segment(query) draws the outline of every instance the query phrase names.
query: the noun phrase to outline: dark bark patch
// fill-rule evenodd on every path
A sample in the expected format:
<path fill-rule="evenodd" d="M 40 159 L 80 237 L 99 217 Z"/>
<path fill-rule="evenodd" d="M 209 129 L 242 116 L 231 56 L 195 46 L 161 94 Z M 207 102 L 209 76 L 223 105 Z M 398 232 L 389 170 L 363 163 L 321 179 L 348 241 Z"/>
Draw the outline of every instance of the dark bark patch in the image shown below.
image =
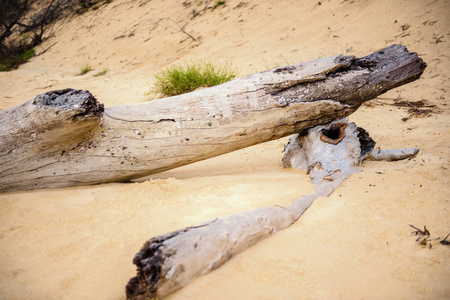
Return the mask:
<path fill-rule="evenodd" d="M 55 114 L 59 114 L 60 111 L 66 111 L 73 110 L 77 113 L 73 115 L 75 122 L 80 117 L 100 117 L 104 111 L 104 105 L 98 102 L 96 98 L 87 90 L 78 90 L 69 88 L 67 89 L 52 91 L 36 96 L 32 103 L 35 105 L 45 107 L 52 107 L 58 109 Z"/>
<path fill-rule="evenodd" d="M 374 148 L 376 144 L 376 142 L 370 137 L 369 133 L 365 129 L 361 127 L 357 127 L 358 135 L 357 134 L 360 144 L 361 153 L 360 158 L 365 157 L 365 155 L 371 152 Z"/>

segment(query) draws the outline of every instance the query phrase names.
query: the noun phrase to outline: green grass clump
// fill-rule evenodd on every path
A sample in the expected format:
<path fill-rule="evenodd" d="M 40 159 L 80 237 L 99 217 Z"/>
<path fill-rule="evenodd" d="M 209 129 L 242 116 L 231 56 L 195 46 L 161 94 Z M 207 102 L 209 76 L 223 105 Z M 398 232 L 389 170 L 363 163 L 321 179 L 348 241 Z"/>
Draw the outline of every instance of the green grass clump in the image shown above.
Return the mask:
<path fill-rule="evenodd" d="M 22 54 L 21 57 L 24 61 L 26 61 L 31 58 L 34 57 L 36 53 L 35 54 L 35 49 L 31 49 L 27 51 Z"/>
<path fill-rule="evenodd" d="M 185 66 L 175 65 L 155 75 L 155 82 L 152 90 L 148 92 L 149 95 L 153 94 L 165 96 L 174 96 L 190 92 L 202 87 L 209 87 L 221 84 L 235 78 L 237 74 L 236 70 L 233 69 L 227 65 L 221 66 L 215 65 L 210 62 L 201 62 L 197 63 L 192 63 Z"/>
<path fill-rule="evenodd" d="M 211 10 L 213 11 L 218 7 L 222 5 L 225 5 L 226 2 L 224 1 L 216 1 L 216 3 L 214 5 Z"/>
<path fill-rule="evenodd" d="M 99 72 L 92 76 L 97 77 L 102 76 L 106 74 L 109 70 L 110 69 L 106 66 L 105 66 L 101 69 L 103 70 Z"/>
<path fill-rule="evenodd" d="M 88 63 L 87 62 L 85 66 L 81 68 L 80 75 L 83 75 L 87 73 L 92 70 L 92 66 Z"/>

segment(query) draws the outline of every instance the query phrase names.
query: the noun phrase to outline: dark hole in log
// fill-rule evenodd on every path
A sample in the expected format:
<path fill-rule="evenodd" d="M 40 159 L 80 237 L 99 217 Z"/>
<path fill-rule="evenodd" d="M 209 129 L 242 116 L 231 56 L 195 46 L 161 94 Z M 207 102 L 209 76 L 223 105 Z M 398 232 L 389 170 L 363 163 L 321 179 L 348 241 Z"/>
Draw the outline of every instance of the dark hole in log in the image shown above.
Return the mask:
<path fill-rule="evenodd" d="M 340 135 L 340 127 L 334 124 L 327 129 L 322 129 L 321 133 L 327 137 L 334 140 L 338 139 Z"/>
<path fill-rule="evenodd" d="M 331 144 L 336 145 L 340 142 L 345 138 L 345 128 L 347 127 L 347 123 L 333 123 L 327 128 L 322 129 L 320 133 L 320 138 L 323 142 Z"/>

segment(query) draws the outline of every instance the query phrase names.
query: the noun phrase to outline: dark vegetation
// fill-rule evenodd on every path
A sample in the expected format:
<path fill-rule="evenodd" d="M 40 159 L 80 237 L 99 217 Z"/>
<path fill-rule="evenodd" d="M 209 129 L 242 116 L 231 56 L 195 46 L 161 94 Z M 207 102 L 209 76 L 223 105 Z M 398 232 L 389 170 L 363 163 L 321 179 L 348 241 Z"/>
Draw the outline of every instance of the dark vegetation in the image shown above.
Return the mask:
<path fill-rule="evenodd" d="M 0 0 L 0 71 L 6 71 L 14 69 L 36 54 L 34 48 L 51 35 L 51 25 L 57 20 L 69 16 L 82 13 L 90 9 L 95 9 L 102 5 L 110 2 L 112 0 Z"/>
<path fill-rule="evenodd" d="M 450 237 L 450 232 L 442 241 L 440 237 L 439 237 L 431 239 L 430 236 L 431 236 L 430 232 L 426 227 L 424 224 L 424 229 L 422 230 L 412 225 L 408 225 L 411 227 L 415 229 L 416 230 L 411 232 L 411 233 L 417 236 L 416 242 L 417 242 L 421 245 L 430 249 L 432 249 L 433 245 L 432 245 L 431 241 L 436 240 L 440 240 L 440 244 L 445 245 L 450 245 L 450 240 L 446 240 Z"/>
<path fill-rule="evenodd" d="M 379 97 L 375 100 L 362 104 L 369 107 L 372 107 L 377 104 L 382 106 L 385 105 L 390 105 L 395 106 L 399 108 L 407 108 L 408 116 L 401 119 L 405 122 L 412 118 L 429 117 L 433 115 L 442 112 L 437 105 L 430 104 L 427 100 L 424 99 L 416 101 L 409 101 L 402 99 L 400 95 L 396 98 L 389 98 Z M 389 100 L 394 102 L 392 103 L 383 103 L 378 100 Z"/>

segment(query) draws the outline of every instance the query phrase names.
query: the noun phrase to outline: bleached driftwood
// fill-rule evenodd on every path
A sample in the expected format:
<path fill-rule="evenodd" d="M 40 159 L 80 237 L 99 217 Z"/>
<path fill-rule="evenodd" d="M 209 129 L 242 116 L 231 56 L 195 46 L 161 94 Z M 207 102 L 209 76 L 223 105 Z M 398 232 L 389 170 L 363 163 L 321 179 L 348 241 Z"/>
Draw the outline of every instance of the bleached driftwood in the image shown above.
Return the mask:
<path fill-rule="evenodd" d="M 413 157 L 418 153 L 419 149 L 415 148 L 387 150 L 374 149 L 376 143 L 363 128 L 357 127 L 355 123 L 349 123 L 345 120 L 340 120 L 332 122 L 329 126 L 317 126 L 309 130 L 307 136 L 302 136 L 298 134 L 291 137 L 288 144 L 285 149 L 285 154 L 282 160 L 284 168 L 296 168 L 308 172 L 315 186 L 315 193 L 320 196 L 327 196 L 348 177 L 352 174 L 358 171 L 358 167 L 363 160 L 373 160 L 377 161 L 382 160 L 392 161 L 405 159 Z M 339 141 L 336 145 L 332 141 Z"/>
<path fill-rule="evenodd" d="M 385 150 L 373 150 L 369 153 L 368 153 L 366 158 L 365 159 L 377 161 L 383 160 L 390 161 L 401 160 L 407 158 L 408 158 L 414 155 L 418 152 L 418 148 L 412 148 L 411 149 L 407 149 Z"/>
<path fill-rule="evenodd" d="M 126 287 L 127 299 L 144 299 L 161 298 L 186 285 L 196 277 L 206 274 L 220 266 L 232 257 L 263 239 L 293 224 L 313 202 L 318 197 L 326 197 L 348 177 L 357 171 L 361 160 L 368 157 L 367 153 L 372 153 L 375 143 L 364 130 L 345 120 L 338 120 L 327 126 L 317 126 L 309 130 L 306 135 L 292 137 L 287 147 L 283 162 L 283 166 L 299 168 L 309 172 L 315 186 L 314 194 L 304 196 L 285 206 L 266 207 L 209 221 L 202 224 L 155 237 L 146 242 L 142 248 L 136 255 L 132 262 L 137 266 L 137 276 L 131 279 Z M 419 149 L 393 150 L 394 158 L 399 158 L 399 152 L 405 158 L 414 156 Z"/>
<path fill-rule="evenodd" d="M 105 108 L 87 91 L 67 90 L 49 92 L 38 96 L 22 105 L 0 112 L 0 192 L 84 185 L 116 181 L 127 181 L 151 174 L 163 171 L 292 134 L 347 116 L 356 110 L 362 103 L 398 86 L 419 78 L 426 65 L 415 53 L 410 53 L 404 46 L 394 45 L 361 58 L 340 55 L 284 67 L 246 76 L 218 86 L 174 97 L 155 100 L 146 103 Z"/>

